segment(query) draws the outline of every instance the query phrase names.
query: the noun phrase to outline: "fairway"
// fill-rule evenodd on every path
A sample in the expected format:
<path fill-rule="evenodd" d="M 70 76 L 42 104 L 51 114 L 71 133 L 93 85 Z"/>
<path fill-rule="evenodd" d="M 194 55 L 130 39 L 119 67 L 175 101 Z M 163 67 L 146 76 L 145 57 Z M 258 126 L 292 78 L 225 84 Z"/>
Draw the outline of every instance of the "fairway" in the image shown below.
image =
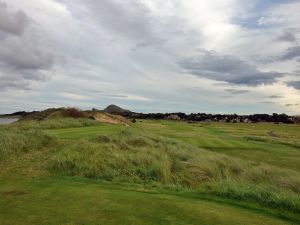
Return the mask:
<path fill-rule="evenodd" d="M 258 123 L 252 124 L 234 123 L 194 123 L 190 124 L 186 122 L 158 121 L 142 121 L 136 124 L 136 126 L 146 132 L 149 132 L 183 141 L 192 145 L 212 151 L 226 154 L 230 156 L 239 157 L 243 159 L 269 163 L 273 165 L 300 171 L 300 126 L 296 125 Z M 275 138 L 269 135 L 270 131 L 277 136 Z"/>
<path fill-rule="evenodd" d="M 101 224 L 110 225 L 127 225 L 131 224 L 138 225 L 183 225 L 214 225 L 218 224 L 231 225 L 287 225 L 292 223 L 275 217 L 271 215 L 265 215 L 263 210 L 250 210 L 231 205 L 208 200 L 194 199 L 187 197 L 157 192 L 133 186 L 112 185 L 84 180 L 43 178 L 27 179 L 22 178 L 15 180 L 0 179 L 0 225 L 38 225 L 42 224 L 57 225 L 65 224 L 84 225 L 97 225 Z"/>
<path fill-rule="evenodd" d="M 239 1 L 235 0 L 74 0 L 0 0 L 0 225 L 300 225 L 300 0 Z"/>
<path fill-rule="evenodd" d="M 210 123 L 196 123 L 190 124 L 186 122 L 159 121 L 147 120 L 141 120 L 133 125 L 136 129 L 155 134 L 183 141 L 197 147 L 203 148 L 212 151 L 222 153 L 244 159 L 268 163 L 277 166 L 300 171 L 300 126 L 294 125 L 258 123 L 254 124 Z M 97 126 L 74 128 L 69 128 L 50 130 L 48 131 L 57 135 L 62 138 L 70 139 L 87 138 L 94 138 L 98 135 L 109 135 L 126 128 L 121 125 L 114 125 L 102 124 Z M 269 136 L 270 132 L 276 136 Z"/>

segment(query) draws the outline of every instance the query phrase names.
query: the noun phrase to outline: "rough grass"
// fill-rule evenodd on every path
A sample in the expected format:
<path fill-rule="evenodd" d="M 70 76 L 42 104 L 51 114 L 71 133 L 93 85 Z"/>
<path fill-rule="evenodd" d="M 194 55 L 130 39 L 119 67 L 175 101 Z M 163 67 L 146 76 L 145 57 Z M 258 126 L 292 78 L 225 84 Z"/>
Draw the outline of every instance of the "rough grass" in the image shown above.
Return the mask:
<path fill-rule="evenodd" d="M 236 158 L 210 151 L 174 139 L 147 133 L 135 128 L 128 128 L 112 135 L 101 134 L 90 139 L 73 139 L 65 140 L 48 133 L 45 129 L 71 127 L 82 127 L 96 124 L 91 120 L 85 120 L 65 119 L 63 120 L 49 120 L 37 122 L 24 122 L 2 127 L 0 131 L 0 160 L 8 156 L 12 156 L 26 152 L 37 151 L 43 148 L 49 148 L 47 166 L 48 170 L 54 175 L 79 176 L 110 181 L 148 184 L 149 183 L 181 188 L 224 197 L 230 199 L 255 202 L 270 207 L 300 213 L 300 176 L 298 172 L 292 170 L 280 168 L 266 164 Z"/>
<path fill-rule="evenodd" d="M 45 131 L 33 129 L 29 129 L 25 131 L 15 128 L 10 129 L 0 129 L 0 160 L 6 158 L 10 156 L 15 156 L 23 152 L 26 152 L 47 147 L 48 144 L 52 143 L 57 140 L 56 136 L 52 135 Z"/>
<path fill-rule="evenodd" d="M 47 130 L 51 133 L 54 134 L 63 139 L 74 139 L 72 140 L 79 139 L 92 139 L 96 138 L 100 134 L 104 134 L 107 136 L 109 136 L 122 130 L 126 127 L 116 124 L 106 124 L 98 123 L 94 126 L 82 127 L 78 127 L 53 129 Z"/>
<path fill-rule="evenodd" d="M 18 154 L 22 152 L 30 151 L 40 149 L 45 147 L 49 144 L 54 142 L 57 138 L 56 136 L 46 131 L 46 129 L 51 129 L 69 127 L 83 127 L 95 125 L 98 123 L 94 120 L 86 119 L 80 119 L 66 118 L 64 119 L 53 119 L 38 121 L 33 120 L 27 121 L 21 121 L 14 123 L 10 125 L 4 125 L 0 126 L 0 159 L 5 158 L 10 155 L 14 155 Z"/>
<path fill-rule="evenodd" d="M 249 162 L 198 148 L 170 139 L 143 134 L 132 129 L 127 129 L 114 136 L 109 136 L 101 135 L 94 140 L 66 141 L 61 144 L 60 149 L 57 154 L 55 154 L 51 163 L 50 168 L 53 172 L 65 175 L 82 176 L 110 181 L 115 180 L 120 181 L 141 183 L 142 182 L 156 182 L 168 185 L 178 186 L 195 190 L 204 190 L 211 193 L 228 198 L 258 202 L 271 207 L 289 210 L 300 213 L 300 178 L 298 173 L 292 170 L 280 169 L 266 164 Z"/>
<path fill-rule="evenodd" d="M 72 118 L 61 118 L 57 119 L 53 118 L 53 119 L 42 120 L 38 121 L 39 120 L 20 121 L 9 126 L 7 127 L 14 127 L 18 129 L 24 130 L 33 129 L 54 129 L 65 128 L 78 127 L 82 127 L 93 126 L 98 124 L 97 121 L 90 119 L 82 118 L 78 119 Z"/>
<path fill-rule="evenodd" d="M 269 207 L 287 211 L 292 212 L 300 213 L 300 201 L 299 192 L 292 192 L 281 189 L 281 191 L 277 189 L 275 185 L 264 183 L 266 184 L 259 184 L 257 185 L 249 183 L 241 182 L 237 182 L 235 179 L 230 181 L 226 181 L 213 184 L 214 188 L 212 192 L 218 196 L 230 199 L 241 201 L 248 201 L 257 202 Z"/>

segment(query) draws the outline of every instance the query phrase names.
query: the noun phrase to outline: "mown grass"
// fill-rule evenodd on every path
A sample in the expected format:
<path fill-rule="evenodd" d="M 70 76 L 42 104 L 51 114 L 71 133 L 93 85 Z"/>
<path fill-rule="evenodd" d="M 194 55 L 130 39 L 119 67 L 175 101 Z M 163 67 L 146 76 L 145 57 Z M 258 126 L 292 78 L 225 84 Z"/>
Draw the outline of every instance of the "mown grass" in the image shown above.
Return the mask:
<path fill-rule="evenodd" d="M 247 160 L 243 157 L 233 157 L 226 151 L 222 154 L 207 148 L 207 142 L 201 148 L 196 137 L 202 135 L 206 137 L 208 142 L 212 143 L 222 137 L 227 137 L 221 142 L 217 142 L 217 146 L 228 148 L 235 144 L 240 148 L 244 146 L 244 137 L 235 136 L 214 127 L 202 129 L 203 125 L 196 124 L 200 127 L 198 134 L 194 128 L 182 123 L 167 122 L 159 124 L 158 122 L 144 122 L 129 128 L 117 125 L 101 125 L 89 120 L 72 120 L 67 121 L 49 120 L 38 122 L 23 122 L 0 128 L 0 168 L 2 159 L 9 163 L 10 158 L 15 161 L 27 155 L 34 157 L 40 157 L 40 154 L 33 154 L 38 151 L 42 151 L 44 155 L 40 158 L 33 159 L 33 164 L 40 159 L 45 160 L 44 168 L 53 176 L 77 176 L 112 182 L 138 184 L 167 187 L 173 190 L 183 190 L 193 193 L 205 194 L 238 201 L 257 203 L 263 206 L 300 215 L 300 173 L 288 166 L 280 168 L 275 166 L 278 160 L 278 154 L 272 155 L 272 149 L 266 153 L 275 163 L 270 164 L 266 161 L 261 160 L 257 161 Z M 289 146 L 283 151 L 294 151 L 293 146 Z M 250 145 L 255 146 L 256 142 L 251 140 Z M 179 134 L 183 134 L 181 138 L 176 138 Z M 280 144 L 275 144 L 279 150 Z M 206 129 L 206 133 L 199 133 Z M 251 155 L 256 152 L 249 151 Z M 300 223 L 300 218 L 295 220 Z"/>
<path fill-rule="evenodd" d="M 1 225 L 38 225 L 42 224 L 57 225 L 97 225 L 101 224 L 110 225 L 128 225 L 132 224 L 145 225 L 155 225 L 159 224 L 166 225 L 193 225 L 197 224 L 206 225 L 281 225 L 296 224 L 292 221 L 281 219 L 272 214 L 264 214 L 264 209 L 260 208 L 257 210 L 244 208 L 207 199 L 203 200 L 198 198 L 189 197 L 184 194 L 178 195 L 158 191 L 137 186 L 125 186 L 114 184 L 95 182 L 91 182 L 90 180 L 62 178 L 42 178 L 26 179 L 17 177 L 16 179 L 6 180 L 0 179 L 0 221 Z"/>
<path fill-rule="evenodd" d="M 197 123 L 189 124 L 185 122 L 161 121 L 143 121 L 135 124 L 137 128 L 142 130 L 147 133 L 156 134 L 160 136 L 172 138 L 188 143 L 196 147 L 207 149 L 207 150 L 232 156 L 247 160 L 265 163 L 279 167 L 284 168 L 292 169 L 300 172 L 300 153 L 299 149 L 300 143 L 300 125 L 273 124 L 265 123 L 249 124 L 235 123 L 237 124 L 223 123 Z M 269 135 L 269 131 L 273 131 L 276 135 L 276 138 Z"/>

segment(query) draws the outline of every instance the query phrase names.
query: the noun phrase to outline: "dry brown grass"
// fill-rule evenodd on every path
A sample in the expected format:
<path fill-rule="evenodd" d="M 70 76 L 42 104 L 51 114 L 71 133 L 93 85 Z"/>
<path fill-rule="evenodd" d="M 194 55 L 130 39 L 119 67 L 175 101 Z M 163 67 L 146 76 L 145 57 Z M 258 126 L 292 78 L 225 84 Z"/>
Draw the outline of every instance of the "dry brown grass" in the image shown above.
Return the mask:
<path fill-rule="evenodd" d="M 108 113 L 105 113 L 95 112 L 91 114 L 96 121 L 103 123 L 116 124 L 121 124 L 127 126 L 129 126 L 129 122 L 123 117 L 122 116 L 112 115 Z"/>

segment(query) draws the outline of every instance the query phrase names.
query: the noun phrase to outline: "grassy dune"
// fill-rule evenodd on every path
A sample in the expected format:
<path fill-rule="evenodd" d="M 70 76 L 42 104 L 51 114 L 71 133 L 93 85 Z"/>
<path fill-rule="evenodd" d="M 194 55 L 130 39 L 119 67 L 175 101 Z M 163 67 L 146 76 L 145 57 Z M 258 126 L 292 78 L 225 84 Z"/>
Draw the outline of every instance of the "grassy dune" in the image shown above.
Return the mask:
<path fill-rule="evenodd" d="M 0 190 L 5 198 L 1 200 L 6 206 L 0 208 L 0 218 L 7 224 L 12 221 L 13 209 L 21 207 L 17 213 L 21 215 L 39 211 L 38 205 L 46 198 L 50 206 L 59 200 L 54 195 L 64 196 L 61 201 L 82 205 L 77 211 L 84 215 L 89 204 L 95 204 L 94 210 L 99 210 L 100 215 L 111 215 L 103 209 L 105 202 L 92 201 L 101 196 L 113 205 L 106 210 L 112 210 L 113 215 L 122 215 L 128 225 L 132 223 L 136 217 L 136 224 L 159 224 L 158 221 L 165 221 L 160 224 L 284 224 L 289 222 L 300 223 L 300 176 L 299 172 L 300 152 L 298 139 L 300 131 L 298 126 L 259 124 L 252 125 L 238 124 L 233 125 L 218 123 L 207 124 L 203 123 L 190 124 L 180 122 L 158 121 L 141 121 L 129 128 L 119 125 L 110 125 L 98 124 L 89 120 L 48 120 L 41 122 L 25 122 L 0 127 L 0 180 L 3 185 Z M 40 209 L 45 218 L 46 224 L 64 224 L 69 219 L 61 219 L 71 215 L 71 207 L 55 221 L 50 222 L 52 210 L 46 212 L 47 204 Z M 95 215 L 90 220 L 78 219 L 75 224 L 97 224 L 97 222 L 109 224 L 120 224 L 115 218 L 108 223 L 104 218 Z M 35 193 L 35 204 L 26 202 L 31 198 L 24 189 L 28 189 L 30 193 Z M 41 190 L 51 183 L 46 197 Z M 163 213 L 158 214 L 159 204 L 165 205 Z M 71 180 L 66 177 L 84 177 L 87 179 Z M 90 203 L 79 199 L 83 197 L 88 194 Z M 255 220 L 253 214 L 262 213 L 259 220 Z M 110 190 L 114 183 L 121 190 Z M 223 204 L 212 200 L 216 198 L 223 199 Z M 136 211 L 143 205 L 150 205 L 144 209 L 140 209 L 136 215 Z M 150 218 L 146 217 L 147 212 L 155 214 Z M 101 185 L 97 181 L 105 181 L 110 183 Z M 186 193 L 179 198 L 178 193 Z M 253 210 L 263 206 L 263 210 Z M 153 190 L 160 190 L 153 195 Z M 185 219 L 179 220 L 180 214 Z M 287 139 L 286 132 L 291 134 Z M 129 213 L 135 216 L 126 217 Z M 42 220 L 41 216 L 34 221 Z M 286 220 L 280 222 L 279 218 Z M 124 204 L 129 204 L 126 209 Z"/>
<path fill-rule="evenodd" d="M 74 175 L 100 179 L 111 181 L 115 180 L 129 182 L 157 182 L 167 185 L 179 186 L 181 188 L 187 188 L 204 191 L 231 198 L 246 200 L 253 200 L 272 207 L 286 209 L 300 213 L 300 178 L 298 173 L 294 171 L 286 169 L 282 169 L 257 162 L 245 161 L 191 146 L 172 139 L 150 136 L 132 129 L 126 129 L 114 135 L 109 136 L 101 135 L 91 140 L 83 140 L 75 142 L 67 142 L 63 143 L 61 149 L 54 156 L 51 162 L 51 169 L 59 174 L 66 175 Z"/>
<path fill-rule="evenodd" d="M 124 129 L 124 127 L 119 125 L 111 124 L 98 124 L 97 126 L 93 126 L 85 127 L 83 130 L 82 127 L 78 127 L 59 129 L 52 129 L 48 131 L 49 133 L 54 134 L 64 139 L 74 139 L 81 138 L 91 139 L 96 137 L 100 134 L 99 133 L 107 135 L 111 135 L 115 133 Z"/>

